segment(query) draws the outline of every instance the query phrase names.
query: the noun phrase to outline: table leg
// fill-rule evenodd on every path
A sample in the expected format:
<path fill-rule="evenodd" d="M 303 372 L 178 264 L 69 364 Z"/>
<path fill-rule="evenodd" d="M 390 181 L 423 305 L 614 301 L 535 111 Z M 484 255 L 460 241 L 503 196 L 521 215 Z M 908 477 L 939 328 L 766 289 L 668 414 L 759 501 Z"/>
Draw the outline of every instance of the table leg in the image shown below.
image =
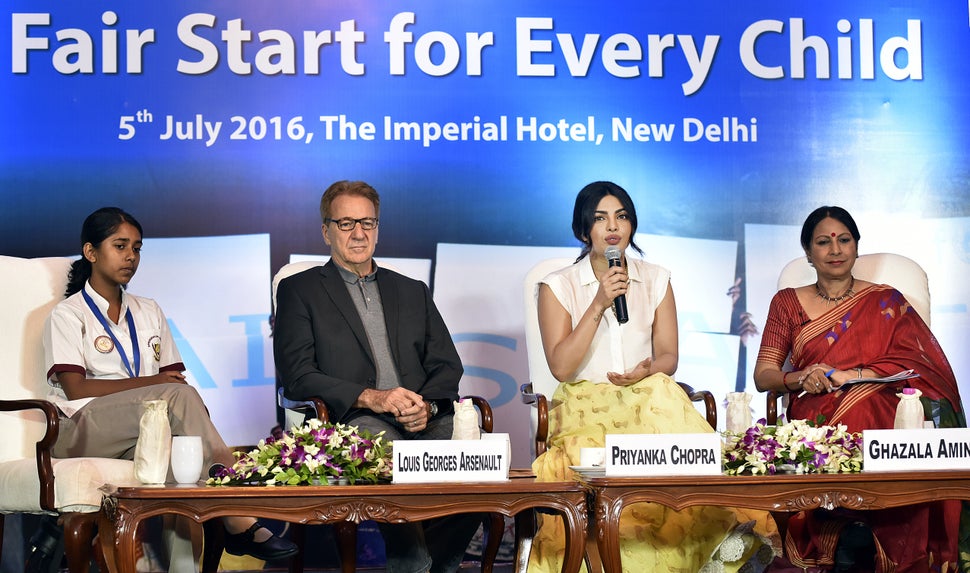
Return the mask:
<path fill-rule="evenodd" d="M 111 500 L 107 498 L 98 518 L 98 528 L 101 545 L 110 573 L 137 573 L 136 563 L 137 531 L 140 519 L 135 518 L 126 513 L 118 512 L 114 505 L 108 505 Z"/>
<path fill-rule="evenodd" d="M 351 521 L 340 521 L 333 524 L 335 536 L 338 544 L 338 553 L 341 563 L 341 573 L 352 573 L 356 572 L 358 524 Z"/>
<path fill-rule="evenodd" d="M 566 531 L 565 552 L 562 568 L 562 573 L 578 573 L 581 567 L 586 546 L 588 520 L 584 508 L 574 508 L 568 511 L 563 511 L 563 518 Z"/>
<path fill-rule="evenodd" d="M 622 573 L 621 557 L 619 543 L 619 517 L 622 512 L 622 503 L 608 498 L 603 490 L 596 490 L 594 497 L 594 517 L 591 528 L 595 533 L 600 556 L 605 573 Z"/>
<path fill-rule="evenodd" d="M 483 548 L 481 562 L 481 569 L 482 573 L 492 573 L 495 560 L 499 551 L 505 528 L 505 519 L 503 515 L 495 513 L 490 513 L 483 521 L 483 530 L 485 537 L 486 543 Z"/>

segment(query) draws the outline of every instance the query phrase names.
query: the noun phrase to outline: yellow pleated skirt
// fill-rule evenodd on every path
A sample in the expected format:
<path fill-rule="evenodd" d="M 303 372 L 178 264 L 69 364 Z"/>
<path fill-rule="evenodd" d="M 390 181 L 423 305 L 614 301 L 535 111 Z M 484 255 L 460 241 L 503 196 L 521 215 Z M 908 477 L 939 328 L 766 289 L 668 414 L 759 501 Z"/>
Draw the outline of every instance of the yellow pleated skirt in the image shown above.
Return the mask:
<path fill-rule="evenodd" d="M 755 573 L 762 571 L 780 550 L 777 528 L 768 512 L 718 507 L 696 507 L 678 511 L 653 503 L 638 503 L 625 508 L 620 519 L 620 545 L 624 572 L 643 572 L 714 573 L 740 571 Z M 533 470 L 541 481 L 560 481 L 576 479 L 570 466 L 579 465 L 580 447 L 604 447 L 606 433 L 697 433 L 713 431 L 676 382 L 665 374 L 655 374 L 627 387 L 580 382 L 559 385 L 551 401 L 547 450 L 534 461 Z M 531 549 L 528 571 L 539 573 L 560 572 L 564 553 L 564 528 L 560 517 L 540 514 L 538 530 Z"/>

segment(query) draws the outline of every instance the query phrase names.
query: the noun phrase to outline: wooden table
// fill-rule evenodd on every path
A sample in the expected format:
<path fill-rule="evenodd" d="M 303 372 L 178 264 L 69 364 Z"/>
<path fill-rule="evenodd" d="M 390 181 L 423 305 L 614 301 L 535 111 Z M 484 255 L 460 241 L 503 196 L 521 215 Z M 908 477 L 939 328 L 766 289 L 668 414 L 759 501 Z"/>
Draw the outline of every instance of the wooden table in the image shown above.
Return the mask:
<path fill-rule="evenodd" d="M 639 502 L 656 502 L 677 510 L 699 505 L 738 507 L 769 511 L 782 514 L 819 508 L 831 510 L 837 508 L 868 510 L 890 508 L 943 499 L 957 499 L 970 500 L 970 471 L 914 471 L 910 472 L 865 472 L 846 474 L 779 475 L 769 476 L 609 477 L 586 477 L 581 479 L 592 494 L 594 519 L 590 524 L 590 535 L 594 535 L 606 573 L 622 572 L 619 542 L 619 518 L 625 506 Z"/>
<path fill-rule="evenodd" d="M 529 509 L 542 508 L 562 514 L 566 528 L 566 555 L 562 573 L 574 573 L 579 571 L 586 542 L 587 520 L 586 492 L 579 482 L 537 482 L 530 472 L 514 472 L 509 480 L 501 482 L 360 485 L 350 486 L 256 486 L 244 487 L 189 485 L 122 487 L 106 486 L 99 522 L 99 532 L 108 563 L 114 573 L 136 573 L 135 560 L 136 534 L 138 526 L 144 519 L 161 514 L 183 515 L 201 523 L 218 517 L 240 515 L 306 524 L 316 524 L 346 521 L 358 523 L 367 520 L 391 523 L 403 523 L 462 513 L 498 513 L 510 517 Z"/>

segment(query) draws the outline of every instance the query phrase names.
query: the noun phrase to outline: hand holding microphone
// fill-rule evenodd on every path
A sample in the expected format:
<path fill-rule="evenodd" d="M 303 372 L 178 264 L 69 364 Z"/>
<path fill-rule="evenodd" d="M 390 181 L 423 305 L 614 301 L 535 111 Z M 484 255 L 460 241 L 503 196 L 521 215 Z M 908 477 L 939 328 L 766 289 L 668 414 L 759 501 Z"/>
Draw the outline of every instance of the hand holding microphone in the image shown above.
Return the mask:
<path fill-rule="evenodd" d="M 613 303 L 614 312 L 618 322 L 621 324 L 628 322 L 628 313 L 625 294 L 621 294 L 614 298 Z M 604 254 L 607 259 L 610 268 L 622 266 L 622 257 L 619 249 L 615 246 L 611 246 L 606 249 Z"/>

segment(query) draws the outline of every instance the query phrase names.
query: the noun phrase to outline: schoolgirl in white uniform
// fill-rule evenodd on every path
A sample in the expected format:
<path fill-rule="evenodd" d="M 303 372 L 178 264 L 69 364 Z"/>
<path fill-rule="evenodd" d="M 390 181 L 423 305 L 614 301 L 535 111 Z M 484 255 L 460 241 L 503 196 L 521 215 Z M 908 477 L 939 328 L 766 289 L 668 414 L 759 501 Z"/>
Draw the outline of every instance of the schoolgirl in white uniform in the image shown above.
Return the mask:
<path fill-rule="evenodd" d="M 45 354 L 52 400 L 61 410 L 60 432 L 52 453 L 57 457 L 103 457 L 132 459 L 139 431 L 140 407 L 144 400 L 167 400 L 172 435 L 201 435 L 206 466 L 217 464 L 232 465 L 234 458 L 211 421 L 199 393 L 185 381 L 184 367 L 161 308 L 152 300 L 127 293 L 125 288 L 137 270 L 142 244 L 142 227 L 131 215 L 115 207 L 106 207 L 92 213 L 84 222 L 81 235 L 82 257 L 72 265 L 65 299 L 54 308 L 45 328 Z M 293 556 L 299 549 L 290 541 L 277 537 L 251 517 L 225 517 L 226 551 L 238 555 L 248 554 L 265 561 Z"/>

